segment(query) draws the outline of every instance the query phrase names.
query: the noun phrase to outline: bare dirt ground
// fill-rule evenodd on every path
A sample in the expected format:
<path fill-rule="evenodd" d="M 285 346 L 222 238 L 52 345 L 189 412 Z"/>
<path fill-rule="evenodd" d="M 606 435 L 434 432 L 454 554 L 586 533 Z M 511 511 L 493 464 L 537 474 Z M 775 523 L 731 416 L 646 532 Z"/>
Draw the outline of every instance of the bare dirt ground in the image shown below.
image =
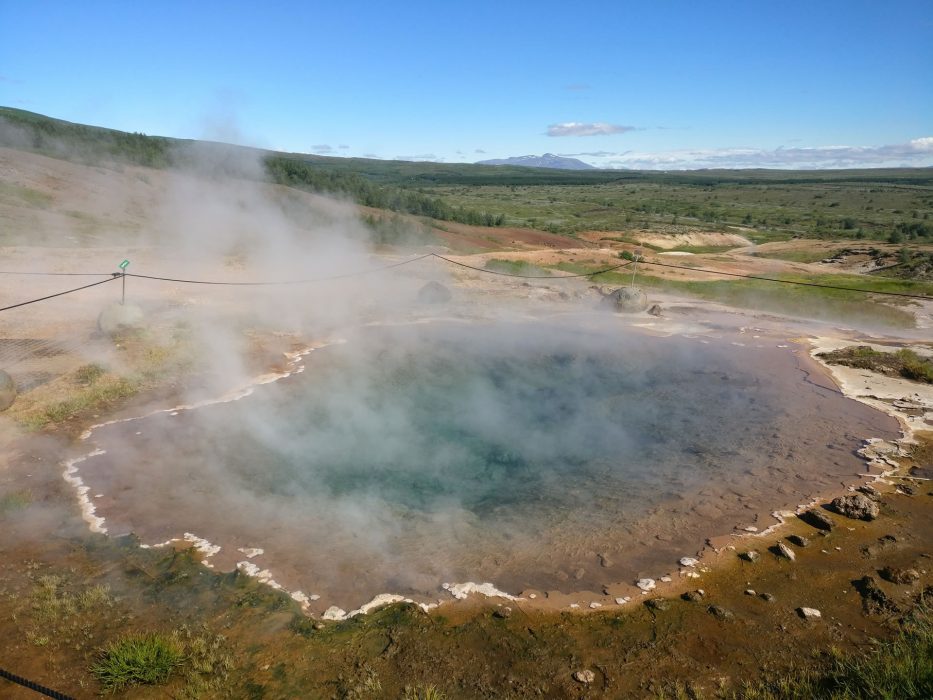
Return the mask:
<path fill-rule="evenodd" d="M 933 515 L 929 477 L 910 477 L 933 469 L 929 430 L 933 427 L 933 396 L 905 380 L 831 368 L 832 377 L 845 393 L 893 414 L 918 444 L 888 458 L 900 466 L 875 485 L 881 493 L 880 517 L 869 522 L 832 515 L 837 526 L 824 532 L 789 514 L 784 525 L 764 534 L 738 530 L 711 541 L 697 567 L 671 565 L 672 579 L 645 595 L 632 589 L 630 602 L 587 607 L 601 598 L 511 601 L 477 596 L 427 613 L 399 604 L 349 621 L 324 623 L 304 618 L 297 603 L 242 575 L 209 571 L 192 551 L 146 550 L 89 531 L 61 469 L 62 456 L 73 452 L 75 435 L 94 422 L 177 401 L 179 395 L 216 390 L 216 367 L 175 363 L 187 347 L 184 333 L 172 342 L 180 313 L 197 308 L 205 318 L 237 318 L 237 295 L 218 292 L 203 297 L 182 284 L 150 284 L 130 279 L 134 303 L 158 311 L 153 322 L 164 354 L 153 355 L 151 339 L 109 339 L 95 329 L 98 311 L 117 297 L 119 280 L 63 298 L 0 314 L 0 357 L 23 390 L 15 405 L 0 416 L 0 520 L 4 533 L 0 547 L 0 634 L 6 641 L 3 667 L 80 698 L 100 690 L 89 669 L 105 644 L 129 632 L 206 628 L 223 636 L 222 649 L 232 668 L 214 664 L 196 676 L 178 674 L 167 687 L 136 687 L 122 696 L 138 698 L 192 695 L 204 697 L 400 697 L 406 687 L 435 685 L 449 697 L 657 697 L 680 683 L 708 693 L 775 671 L 819 661 L 809 653 L 835 647 L 850 651 L 893 633 L 898 617 L 932 581 Z M 126 256 L 137 270 L 177 271 L 233 280 L 245 271 L 233 264 L 199 268 L 170 250 L 142 244 L 154 206 L 170 185 L 157 171 L 96 169 L 0 150 L 0 221 L 4 222 L 3 270 L 108 271 Z M 495 277 L 430 260 L 411 270 L 408 291 L 439 278 L 478 319 L 507 308 L 536 313 L 594 307 L 599 299 L 586 282 Z M 728 325 L 751 335 L 764 331 L 813 340 L 820 349 L 864 340 L 864 332 L 837 324 L 818 324 L 653 293 L 665 316 L 614 317 L 644 333 L 691 334 Z M 481 268 L 492 258 L 552 264 L 613 265 L 630 245 L 593 240 L 594 248 L 555 235 L 516 229 L 487 229 L 445 223 L 439 233 L 454 251 L 477 252 L 452 258 Z M 247 319 L 237 325 L 253 373 L 281 364 L 282 353 L 303 340 L 284 319 Z M 746 249 L 691 256 L 691 265 L 766 275 L 812 269 L 813 264 L 754 257 Z M 98 278 L 38 278 L 0 274 L 0 307 Z M 112 374 L 147 377 L 130 391 L 90 396 L 78 370 L 92 363 Z M 918 579 L 898 585 L 878 576 L 884 567 L 915 568 Z M 855 582 L 873 576 L 891 605 L 874 603 Z M 933 340 L 889 334 L 870 338 L 889 347 L 928 343 Z M 33 419 L 80 395 L 87 400 L 38 424 Z M 700 272 L 657 269 L 651 274 L 686 280 L 707 280 Z M 13 699 L 33 696 L 0 679 L 0 695 Z M 780 541 L 793 548 L 793 562 L 768 550 Z M 820 608 L 820 620 L 804 620 L 797 609 Z M 574 671 L 593 670 L 593 683 L 574 681 Z M 738 557 L 751 548 L 762 554 L 755 564 Z M 311 195 L 297 194 L 306 205 L 329 206 Z M 807 547 L 789 543 L 793 534 L 807 537 Z M 703 238 L 688 245 L 721 245 Z M 701 589 L 691 602 L 678 596 Z"/>

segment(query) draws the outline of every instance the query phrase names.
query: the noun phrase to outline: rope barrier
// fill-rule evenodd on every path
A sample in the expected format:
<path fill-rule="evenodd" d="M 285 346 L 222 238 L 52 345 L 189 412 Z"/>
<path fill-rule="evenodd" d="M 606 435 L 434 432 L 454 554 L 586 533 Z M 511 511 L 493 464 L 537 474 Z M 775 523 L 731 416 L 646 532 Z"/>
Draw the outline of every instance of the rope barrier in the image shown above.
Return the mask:
<path fill-rule="evenodd" d="M 212 281 L 172 278 L 131 273 L 125 273 L 126 277 L 192 284 L 227 286 L 271 286 L 304 284 L 335 280 L 365 275 L 372 274 L 399 267 L 430 257 L 435 254 L 429 253 L 411 259 L 373 269 L 327 277 L 296 280 L 278 281 L 237 282 L 233 281 Z"/>
<path fill-rule="evenodd" d="M 478 267 L 457 261 L 435 253 L 428 253 L 420 256 L 377 268 L 326 277 L 278 281 L 219 281 L 176 278 L 130 273 L 110 273 L 106 279 L 54 294 L 0 308 L 1 312 L 72 293 L 118 279 L 125 281 L 126 277 L 178 283 L 220 286 L 286 286 L 338 280 L 383 272 L 432 257 L 454 265 L 482 273 L 521 279 L 540 279 L 559 280 L 577 278 L 589 278 L 626 267 L 634 262 L 631 261 L 586 273 L 563 275 L 522 275 Z M 837 285 L 791 280 L 692 267 L 639 259 L 642 264 L 754 280 L 808 287 L 922 300 L 933 300 L 931 296 L 901 292 L 862 289 Z M 52 275 L 96 275 L 101 273 L 57 273 L 0 271 L 1 274 Z"/>
<path fill-rule="evenodd" d="M 728 272 L 703 268 L 690 267 L 645 260 L 639 260 L 644 264 L 652 265 L 685 270 L 749 279 L 802 286 L 862 293 L 883 295 L 926 300 L 933 300 L 931 296 L 889 291 L 871 290 L 809 282 L 798 281 Z"/>
<path fill-rule="evenodd" d="M 76 700 L 73 697 L 46 687 L 0 668 L 0 677 L 4 678 L 12 682 L 51 698 L 55 700 Z"/>
<path fill-rule="evenodd" d="M 119 274 L 115 274 L 105 279 L 79 287 L 23 302 L 0 308 L 0 312 L 5 311 L 50 299 L 69 294 L 85 289 L 96 286 L 119 279 L 122 276 Z"/>
<path fill-rule="evenodd" d="M 556 276 L 552 275 L 521 275 L 472 266 L 445 257 L 432 252 L 432 256 L 449 263 L 473 270 L 489 274 L 526 279 L 549 279 L 554 280 L 587 277 L 598 275 L 625 267 L 633 261 L 628 261 L 619 265 L 584 274 L 573 274 Z"/>

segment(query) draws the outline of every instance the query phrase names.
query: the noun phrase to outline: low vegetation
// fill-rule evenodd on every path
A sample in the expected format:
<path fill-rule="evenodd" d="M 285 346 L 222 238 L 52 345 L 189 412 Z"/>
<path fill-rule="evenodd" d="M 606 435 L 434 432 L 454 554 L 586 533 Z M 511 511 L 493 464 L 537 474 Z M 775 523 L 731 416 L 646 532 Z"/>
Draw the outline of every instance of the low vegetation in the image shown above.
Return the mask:
<path fill-rule="evenodd" d="M 933 360 L 927 357 L 922 357 L 913 350 L 906 348 L 893 352 L 886 352 L 877 350 L 869 346 L 852 346 L 829 352 L 819 354 L 819 357 L 830 363 L 864 369 L 890 375 L 898 375 L 914 381 L 929 383 L 933 383 Z"/>
<path fill-rule="evenodd" d="M 183 662 L 183 651 L 181 645 L 172 636 L 160 633 L 147 633 L 127 636 L 110 644 L 101 651 L 100 658 L 91 670 L 99 682 L 103 691 L 110 693 L 122 690 L 132 685 L 159 685 L 167 682 L 172 673 Z"/>
<path fill-rule="evenodd" d="M 739 689 L 721 696 L 733 700 L 808 700 L 818 698 L 837 700 L 919 700 L 933 697 L 933 611 L 928 603 L 919 605 L 903 623 L 893 640 L 874 643 L 870 649 L 861 653 L 845 654 L 833 649 L 814 668 L 805 668 L 752 682 Z"/>

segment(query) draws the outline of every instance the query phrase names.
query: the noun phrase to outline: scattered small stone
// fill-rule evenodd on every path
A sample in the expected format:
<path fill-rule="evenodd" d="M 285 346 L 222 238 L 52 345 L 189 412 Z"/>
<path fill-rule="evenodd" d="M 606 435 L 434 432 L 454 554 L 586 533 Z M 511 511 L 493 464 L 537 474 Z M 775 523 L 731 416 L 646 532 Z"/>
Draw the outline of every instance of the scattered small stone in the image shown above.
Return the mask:
<path fill-rule="evenodd" d="M 574 672 L 572 676 L 575 681 L 587 685 L 592 684 L 595 680 L 595 673 L 591 670 L 586 669 Z"/>
<path fill-rule="evenodd" d="M 660 581 L 666 583 L 670 583 L 673 579 L 669 576 L 665 575 L 660 578 Z"/>
<path fill-rule="evenodd" d="M 796 558 L 795 552 L 782 542 L 778 542 L 771 549 L 777 556 L 785 558 L 793 562 Z"/>
<path fill-rule="evenodd" d="M 873 501 L 863 494 L 858 493 L 850 495 L 838 497 L 833 500 L 830 505 L 833 510 L 846 517 L 868 521 L 876 519 L 880 513 L 878 504 Z"/>
<path fill-rule="evenodd" d="M 652 579 L 648 578 L 639 579 L 636 583 L 636 586 L 644 592 L 656 589 L 656 582 Z"/>
<path fill-rule="evenodd" d="M 512 609 L 509 607 L 499 607 L 493 612 L 493 616 L 500 619 L 507 619 L 511 617 L 512 613 Z"/>
<path fill-rule="evenodd" d="M 906 585 L 911 584 L 920 579 L 920 575 L 916 570 L 911 568 L 905 569 L 889 566 L 887 566 L 879 571 L 881 577 L 890 582 L 901 585 Z"/>
<path fill-rule="evenodd" d="M 752 589 L 745 589 L 744 594 L 750 596 L 755 596 L 756 592 Z"/>
<path fill-rule="evenodd" d="M 730 611 L 717 605 L 712 605 L 707 608 L 709 613 L 721 621 L 730 620 L 734 618 L 734 614 Z"/>
<path fill-rule="evenodd" d="M 698 590 L 696 591 L 689 591 L 682 594 L 681 597 L 684 600 L 690 602 L 700 602 L 703 597 L 703 593 Z"/>
<path fill-rule="evenodd" d="M 760 556 L 759 552 L 754 550 L 750 550 L 741 554 L 740 553 L 740 558 L 753 563 L 759 560 Z"/>
<path fill-rule="evenodd" d="M 881 493 L 872 486 L 867 484 L 857 487 L 856 491 L 864 495 L 871 500 L 877 502 L 881 501 Z"/>
<path fill-rule="evenodd" d="M 618 605 L 622 605 L 627 602 L 628 602 L 629 598 L 623 597 L 616 597 L 614 602 Z"/>
<path fill-rule="evenodd" d="M 807 547 L 810 543 L 808 539 L 800 535 L 794 534 L 795 535 L 790 535 L 787 539 L 793 544 L 800 547 Z"/>
<path fill-rule="evenodd" d="M 812 509 L 800 514 L 798 517 L 817 529 L 828 531 L 832 530 L 835 524 L 831 517 L 819 509 Z"/>
<path fill-rule="evenodd" d="M 821 618 L 821 613 L 818 609 L 806 607 L 799 607 L 796 611 L 802 618 L 807 619 L 817 619 Z"/>
<path fill-rule="evenodd" d="M 767 602 L 772 603 L 776 600 L 775 596 L 770 593 L 764 592 L 759 594 L 759 597 Z"/>
<path fill-rule="evenodd" d="M 601 607 L 602 607 L 602 603 L 601 603 L 594 601 L 589 604 L 590 609 L 597 609 Z"/>
<path fill-rule="evenodd" d="M 691 557 L 683 557 L 679 560 L 679 564 L 684 567 L 695 567 L 698 563 L 698 559 Z"/>
<path fill-rule="evenodd" d="M 645 606 L 652 610 L 661 611 L 667 610 L 669 607 L 669 603 L 666 599 L 660 598 L 655 598 L 644 601 Z"/>

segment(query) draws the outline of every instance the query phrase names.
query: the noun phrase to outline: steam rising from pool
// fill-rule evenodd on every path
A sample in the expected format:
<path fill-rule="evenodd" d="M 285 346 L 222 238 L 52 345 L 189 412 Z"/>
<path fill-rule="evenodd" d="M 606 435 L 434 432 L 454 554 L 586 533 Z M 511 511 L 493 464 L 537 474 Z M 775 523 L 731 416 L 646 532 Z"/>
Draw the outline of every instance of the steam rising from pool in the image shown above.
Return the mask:
<path fill-rule="evenodd" d="M 647 573 L 699 548 L 707 535 L 724 532 L 764 511 L 795 504 L 864 468 L 853 454 L 861 437 L 883 434 L 878 414 L 808 380 L 791 350 L 772 347 L 753 350 L 719 342 L 650 337 L 620 328 L 587 323 L 450 323 L 361 329 L 347 336 L 347 343 L 320 350 L 307 357 L 305 372 L 259 388 L 244 400 L 102 428 L 92 438 L 107 453 L 85 460 L 80 469 L 112 534 L 133 530 L 146 542 L 159 542 L 191 531 L 223 548 L 213 560 L 219 568 L 233 568 L 240 548 L 262 548 L 257 563 L 287 587 L 321 595 L 321 604 L 354 607 L 383 591 L 436 599 L 442 581 L 489 580 L 505 590 L 584 590 Z"/>

